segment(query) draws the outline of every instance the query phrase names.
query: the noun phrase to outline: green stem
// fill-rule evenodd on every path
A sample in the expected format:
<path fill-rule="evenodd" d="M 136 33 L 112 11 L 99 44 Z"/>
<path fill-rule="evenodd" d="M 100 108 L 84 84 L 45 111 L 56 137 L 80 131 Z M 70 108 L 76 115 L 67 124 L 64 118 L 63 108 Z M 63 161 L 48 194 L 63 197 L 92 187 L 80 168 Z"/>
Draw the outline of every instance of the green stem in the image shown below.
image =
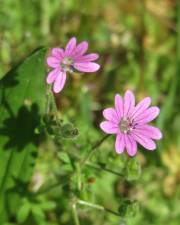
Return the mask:
<path fill-rule="evenodd" d="M 103 211 L 105 211 L 112 214 L 120 217 L 120 214 L 119 213 L 109 209 L 101 205 L 94 204 L 83 200 L 77 200 L 77 202 L 78 204 L 90 207 L 96 209 Z"/>
<path fill-rule="evenodd" d="M 81 168 L 79 163 L 77 163 L 76 166 L 77 178 L 78 190 L 81 191 L 81 186 L 82 188 L 81 181 Z"/>
<path fill-rule="evenodd" d="M 41 31 L 44 37 L 48 37 L 49 36 L 50 26 L 50 20 L 49 5 L 50 7 L 49 3 L 50 4 L 49 0 L 44 0 L 39 2 L 41 2 L 41 13 L 42 11 L 41 16 Z"/>
<path fill-rule="evenodd" d="M 51 86 L 47 85 L 46 92 L 46 112 L 47 116 L 49 114 L 51 110 L 55 112 L 56 115 L 57 113 L 57 108 L 55 100 L 53 93 L 52 89 L 51 91 Z"/>
<path fill-rule="evenodd" d="M 94 164 L 95 163 L 86 162 L 86 165 L 94 169 L 99 170 L 103 170 L 107 172 L 111 173 L 118 176 L 122 177 L 125 176 L 121 173 L 119 173 L 117 172 L 112 170 L 105 167 Z"/>
<path fill-rule="evenodd" d="M 91 152 L 81 161 L 83 162 L 79 164 L 78 162 L 77 167 L 77 171 L 78 185 L 78 189 L 81 190 L 81 170 L 82 166 L 84 166 L 89 158 L 93 155 L 96 150 L 96 148 L 98 148 L 103 142 L 105 140 L 110 136 L 108 135 L 105 136 L 93 146 L 92 147 Z M 62 184 L 61 182 L 58 182 L 50 186 L 43 190 L 39 190 L 39 191 L 34 194 L 36 195 L 40 195 L 50 191 L 55 188 L 59 186 L 63 187 L 63 186 L 67 185 L 72 175 L 74 175 L 74 171 L 69 177 L 66 182 Z"/>
<path fill-rule="evenodd" d="M 76 225 L 80 225 L 80 221 L 79 220 L 77 210 L 75 202 L 72 206 L 72 211 L 74 220 L 74 224 Z"/>
<path fill-rule="evenodd" d="M 55 183 L 44 189 L 40 189 L 39 191 L 34 194 L 34 196 L 36 196 L 47 193 L 48 192 L 55 188 L 59 187 L 63 187 L 67 185 L 69 183 L 70 179 L 73 174 L 73 172 L 67 179 L 63 184 L 62 181 L 57 181 L 59 182 Z"/>
<path fill-rule="evenodd" d="M 48 85 L 47 84 L 46 93 L 46 115 L 49 115 L 50 111 L 51 103 L 51 92 L 50 94 L 51 91 Z"/>
<path fill-rule="evenodd" d="M 80 163 L 80 164 L 82 168 L 86 163 L 96 151 L 99 146 L 110 136 L 108 135 L 105 136 L 93 146 L 92 146 L 91 150 L 87 155 Z"/>
<path fill-rule="evenodd" d="M 77 200 L 77 203 L 81 205 L 87 206 L 93 208 L 104 211 L 105 208 L 103 206 L 95 204 L 82 200 Z"/>
<path fill-rule="evenodd" d="M 139 48 L 140 52 L 139 54 L 140 56 L 139 61 L 140 61 L 139 63 L 140 67 L 139 86 L 142 92 L 143 90 L 144 92 L 145 75 L 145 55 L 144 42 L 144 38 L 146 34 L 145 25 L 145 18 L 146 10 L 145 6 L 146 4 L 145 0 L 141 0 L 140 3 L 140 7 L 141 5 L 140 10 L 141 20 L 140 29 L 141 29 Z"/>
<path fill-rule="evenodd" d="M 52 90 L 51 89 L 51 88 L 48 84 L 46 92 L 46 114 L 47 118 L 51 111 L 54 113 L 55 119 L 58 126 L 61 126 L 61 124 L 59 120 L 58 110 L 56 105 L 56 101 Z"/>

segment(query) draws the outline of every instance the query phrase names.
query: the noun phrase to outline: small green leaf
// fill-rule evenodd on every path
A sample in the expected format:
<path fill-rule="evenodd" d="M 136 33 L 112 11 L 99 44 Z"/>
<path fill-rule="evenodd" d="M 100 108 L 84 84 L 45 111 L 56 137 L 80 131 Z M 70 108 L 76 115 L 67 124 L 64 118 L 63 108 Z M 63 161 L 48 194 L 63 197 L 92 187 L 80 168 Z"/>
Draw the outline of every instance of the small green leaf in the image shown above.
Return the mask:
<path fill-rule="evenodd" d="M 22 223 L 26 221 L 29 215 L 31 209 L 29 204 L 24 204 L 24 206 L 23 204 L 19 210 L 18 209 L 17 216 L 17 221 L 20 223 Z"/>
<path fill-rule="evenodd" d="M 63 152 L 59 152 L 58 154 L 58 158 L 63 162 L 68 164 L 72 162 L 71 161 L 67 153 Z"/>
<path fill-rule="evenodd" d="M 52 201 L 46 201 L 41 204 L 41 208 L 44 210 L 52 210 L 56 207 L 56 203 Z"/>
<path fill-rule="evenodd" d="M 35 220 L 38 224 L 42 224 L 42 221 L 43 223 L 45 219 L 45 215 L 43 209 L 39 206 L 41 205 L 33 205 L 32 209 L 32 213 Z"/>

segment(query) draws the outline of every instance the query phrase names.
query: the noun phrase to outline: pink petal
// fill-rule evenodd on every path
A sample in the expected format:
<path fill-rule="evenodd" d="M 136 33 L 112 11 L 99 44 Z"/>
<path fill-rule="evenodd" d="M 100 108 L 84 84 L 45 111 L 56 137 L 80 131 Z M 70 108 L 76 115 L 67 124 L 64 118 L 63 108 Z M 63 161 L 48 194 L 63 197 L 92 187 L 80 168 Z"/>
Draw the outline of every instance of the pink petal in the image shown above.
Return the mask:
<path fill-rule="evenodd" d="M 124 135 L 120 133 L 118 135 L 117 133 L 115 144 L 115 149 L 118 154 L 121 154 L 124 150 L 125 146 L 124 137 Z"/>
<path fill-rule="evenodd" d="M 131 135 L 134 139 L 136 141 L 145 148 L 149 150 L 154 150 L 156 149 L 156 145 L 154 141 L 149 138 L 148 138 L 143 135 L 137 134 L 134 130 L 131 134 Z"/>
<path fill-rule="evenodd" d="M 105 122 L 100 123 L 100 127 L 105 133 L 110 134 L 116 134 L 118 132 L 118 128 L 117 125 L 112 122 L 108 121 L 103 121 Z"/>
<path fill-rule="evenodd" d="M 75 69 L 79 70 L 77 71 L 86 72 L 94 72 L 98 70 L 99 70 L 100 66 L 96 63 L 90 62 L 87 62 L 83 63 L 74 63 L 74 65 L 73 65 Z"/>
<path fill-rule="evenodd" d="M 145 124 L 153 120 L 159 115 L 160 111 L 160 109 L 158 107 L 154 106 L 152 107 L 151 107 L 146 110 L 136 118 L 135 122 L 137 122 L 139 124 Z"/>
<path fill-rule="evenodd" d="M 66 46 L 65 50 L 65 54 L 66 56 L 70 56 L 72 54 L 76 47 L 76 38 L 74 37 L 70 39 Z"/>
<path fill-rule="evenodd" d="M 47 62 L 48 66 L 53 67 L 51 68 L 56 68 L 60 66 L 60 60 L 55 57 L 50 56 L 48 57 L 47 58 Z"/>
<path fill-rule="evenodd" d="M 53 90 L 55 93 L 59 93 L 63 88 L 65 84 L 66 78 L 66 73 L 64 72 L 60 72 L 57 77 L 54 83 Z"/>
<path fill-rule="evenodd" d="M 132 112 L 132 116 L 131 114 L 132 119 L 134 119 L 145 110 L 149 107 L 151 103 L 151 98 L 149 97 L 147 97 L 145 98 L 138 103 L 134 109 L 134 111 Z"/>
<path fill-rule="evenodd" d="M 57 57 L 55 58 L 61 59 L 64 55 L 64 50 L 61 48 L 53 48 L 52 51 L 52 56 Z"/>
<path fill-rule="evenodd" d="M 73 53 L 73 56 L 76 57 L 81 56 L 87 51 L 88 47 L 88 42 L 84 41 L 79 44 L 77 46 Z"/>
<path fill-rule="evenodd" d="M 60 70 L 59 69 L 55 69 L 50 72 L 49 73 L 47 76 L 46 80 L 47 84 L 49 84 L 53 83 L 60 72 Z"/>
<path fill-rule="evenodd" d="M 115 109 L 111 108 L 106 108 L 108 109 L 103 110 L 103 115 L 105 118 L 106 119 L 117 124 L 119 123 L 119 120 L 116 112 Z"/>
<path fill-rule="evenodd" d="M 135 103 L 135 101 L 134 94 L 130 91 L 129 90 L 125 92 L 124 101 L 124 116 L 128 117 L 134 109 Z"/>
<path fill-rule="evenodd" d="M 115 107 L 117 114 L 119 118 L 119 121 L 123 116 L 123 101 L 122 97 L 118 94 L 116 94 L 115 97 Z"/>
<path fill-rule="evenodd" d="M 146 137 L 151 138 L 157 140 L 158 140 L 162 138 L 162 134 L 160 130 L 157 128 L 153 126 L 149 125 L 140 125 L 135 128 L 135 132 L 141 135 L 148 136 Z"/>
<path fill-rule="evenodd" d="M 137 152 L 137 144 L 135 140 L 130 135 L 126 135 L 124 136 L 125 138 L 125 146 L 127 150 L 127 152 L 130 156 L 134 156 Z"/>
<path fill-rule="evenodd" d="M 75 62 L 77 63 L 90 62 L 95 60 L 99 58 L 99 55 L 95 53 L 90 53 L 92 54 L 88 54 L 83 56 L 75 57 Z"/>

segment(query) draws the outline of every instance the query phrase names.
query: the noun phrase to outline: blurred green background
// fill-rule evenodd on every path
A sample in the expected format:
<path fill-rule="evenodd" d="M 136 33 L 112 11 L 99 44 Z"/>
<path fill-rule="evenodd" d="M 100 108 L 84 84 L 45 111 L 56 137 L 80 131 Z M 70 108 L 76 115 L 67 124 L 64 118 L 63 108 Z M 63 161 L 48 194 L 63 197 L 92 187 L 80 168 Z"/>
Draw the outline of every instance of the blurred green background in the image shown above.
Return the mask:
<path fill-rule="evenodd" d="M 76 75 L 70 76 L 64 90 L 56 99 L 62 118 L 69 120 L 81 129 L 78 139 L 63 144 L 63 148 L 71 149 L 70 144 L 81 143 L 85 140 L 97 140 L 102 134 L 98 127 L 99 122 L 103 119 L 101 112 L 104 107 L 112 106 L 115 93 L 123 94 L 126 89 L 134 90 L 138 101 L 146 96 L 152 96 L 153 104 L 161 107 L 161 113 L 155 124 L 162 129 L 164 136 L 163 140 L 158 143 L 158 149 L 154 152 L 146 152 L 140 149 L 137 157 L 142 166 L 142 175 L 136 182 L 132 183 L 125 182 L 120 178 L 104 173 L 100 174 L 96 171 L 88 170 L 84 178 L 86 183 L 86 191 L 85 196 L 95 203 L 104 205 L 110 208 L 116 208 L 121 201 L 121 196 L 138 200 L 141 204 L 139 213 L 128 216 L 127 224 L 136 225 L 160 225 L 164 224 L 173 225 L 179 225 L 180 217 L 180 140 L 179 129 L 180 125 L 179 102 L 179 96 L 180 35 L 178 31 L 180 27 L 180 4 L 174 0 L 137 0 L 131 1 L 121 0 L 9 0 L 1 0 L 0 15 L 0 78 L 4 75 L 10 68 L 39 46 L 46 46 L 50 48 L 56 46 L 64 47 L 70 37 L 76 36 L 79 42 L 85 40 L 89 41 L 89 52 L 98 52 L 100 56 L 99 62 L 102 69 L 95 74 Z M 27 203 L 25 198 L 21 209 L 17 214 L 17 218 L 12 218 L 12 224 L 23 224 L 58 225 L 73 224 L 66 190 L 56 189 L 52 193 L 48 193 L 41 196 L 38 203 L 33 205 L 35 213 L 29 217 L 26 222 L 22 222 L 23 209 Z M 59 175 L 62 167 L 54 157 L 54 146 L 49 142 L 41 143 L 31 184 L 35 189 L 43 184 L 47 184 Z M 92 209 L 80 207 L 78 212 L 82 224 L 107 225 L 124 224 L 119 218 Z M 105 143 L 95 159 L 105 163 L 110 167 L 120 172 L 124 156 L 115 155 L 113 139 Z M 37 74 L 32 74 L 35 83 Z"/>

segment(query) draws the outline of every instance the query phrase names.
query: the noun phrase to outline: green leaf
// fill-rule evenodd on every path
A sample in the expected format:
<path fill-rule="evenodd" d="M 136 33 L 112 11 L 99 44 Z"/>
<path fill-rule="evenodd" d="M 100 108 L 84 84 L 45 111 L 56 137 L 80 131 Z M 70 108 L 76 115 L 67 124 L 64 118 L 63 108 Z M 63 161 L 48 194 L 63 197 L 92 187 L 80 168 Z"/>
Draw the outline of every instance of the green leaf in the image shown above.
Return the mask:
<path fill-rule="evenodd" d="M 59 152 L 58 154 L 58 158 L 63 162 L 68 164 L 72 162 L 71 161 L 67 153 L 63 152 Z"/>
<path fill-rule="evenodd" d="M 44 210 L 52 210 L 56 207 L 56 203 L 52 201 L 45 201 L 41 204 L 41 208 Z"/>
<path fill-rule="evenodd" d="M 14 223 L 7 223 L 9 222 L 2 224 L 4 225 L 17 225 Z"/>
<path fill-rule="evenodd" d="M 20 223 L 22 223 L 26 221 L 29 215 L 31 209 L 30 204 L 24 204 L 26 205 L 22 205 L 17 214 L 17 221 Z"/>
<path fill-rule="evenodd" d="M 42 224 L 42 221 L 43 223 L 45 219 L 45 215 L 43 209 L 41 209 L 39 205 L 33 205 L 32 209 L 32 213 L 35 221 L 36 221 L 37 224 Z"/>
<path fill-rule="evenodd" d="M 44 61 L 46 49 L 41 49 L 36 51 L 29 56 L 21 63 L 5 75 L 2 80 L 0 80 L 0 131 L 1 136 L 0 141 L 0 224 L 7 220 L 10 215 L 15 213 L 16 210 L 18 210 L 17 203 L 12 196 L 12 191 L 15 193 L 16 181 L 28 182 L 32 174 L 35 157 L 37 153 L 38 137 L 39 137 L 34 131 L 39 124 L 40 116 L 45 110 L 45 92 L 46 88 L 45 83 L 45 70 Z"/>

